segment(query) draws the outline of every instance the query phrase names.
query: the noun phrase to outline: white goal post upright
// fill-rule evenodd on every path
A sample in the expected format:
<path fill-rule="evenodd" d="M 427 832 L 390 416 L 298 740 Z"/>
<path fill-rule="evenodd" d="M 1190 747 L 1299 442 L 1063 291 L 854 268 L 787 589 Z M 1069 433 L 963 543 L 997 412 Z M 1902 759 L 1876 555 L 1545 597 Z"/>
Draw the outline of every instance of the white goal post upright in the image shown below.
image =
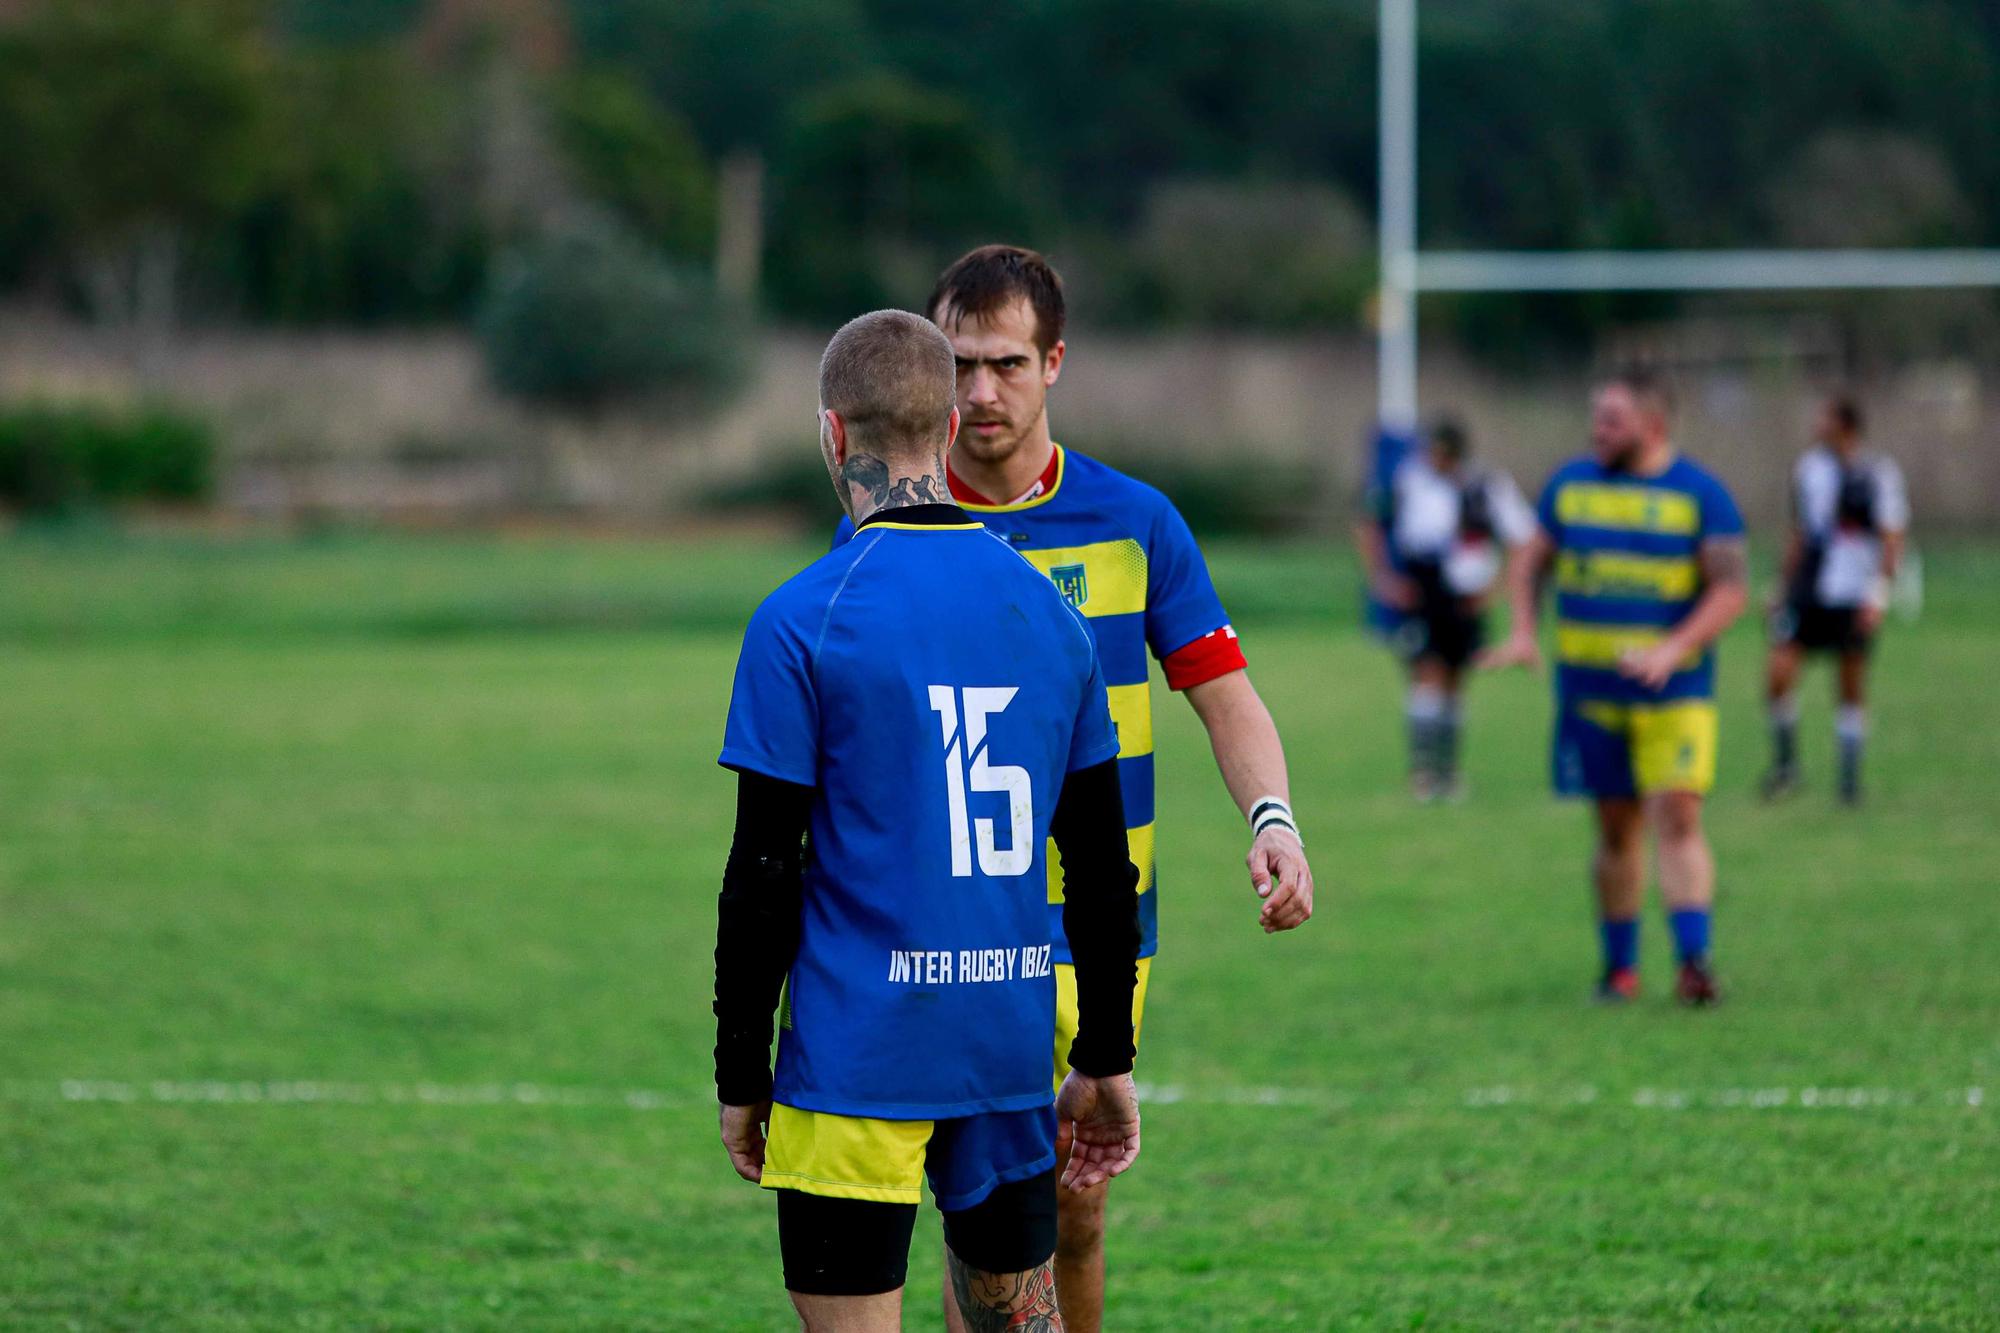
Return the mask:
<path fill-rule="evenodd" d="M 1385 432 L 1410 433 L 1418 421 L 1418 295 L 1427 292 L 1737 291 L 2000 287 L 2000 249 L 1491 252 L 1421 252 L 1417 247 L 1416 145 L 1416 0 L 1379 0 L 1378 236 L 1380 271 L 1378 299 L 1378 427 Z"/>
<path fill-rule="evenodd" d="M 1416 17 L 1414 0 L 1382 0 L 1380 8 L 1378 103 L 1378 238 L 1380 275 L 1376 316 L 1379 333 L 1378 378 L 1378 423 L 1384 430 L 1413 431 L 1418 415 L 1418 334 L 1416 318 Z"/>

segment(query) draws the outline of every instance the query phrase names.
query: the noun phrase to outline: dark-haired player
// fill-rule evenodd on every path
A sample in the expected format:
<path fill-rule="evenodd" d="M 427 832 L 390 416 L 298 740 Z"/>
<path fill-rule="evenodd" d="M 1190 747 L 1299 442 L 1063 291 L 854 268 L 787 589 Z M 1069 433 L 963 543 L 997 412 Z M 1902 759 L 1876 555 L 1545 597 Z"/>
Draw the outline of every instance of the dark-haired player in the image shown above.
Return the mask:
<path fill-rule="evenodd" d="M 947 463 L 951 494 L 966 511 L 1043 573 L 1087 620 L 1101 655 L 1118 735 L 1119 771 L 1132 858 L 1141 871 L 1139 906 L 1143 935 L 1133 1022 L 1137 1033 L 1157 936 L 1152 725 L 1148 692 L 1148 654 L 1161 662 L 1169 689 L 1185 693 L 1206 728 L 1227 788 L 1249 823 L 1248 871 L 1260 904 L 1257 920 L 1266 933 L 1293 929 L 1312 913 L 1313 881 L 1290 806 L 1287 767 L 1277 730 L 1247 675 L 1246 662 L 1187 525 L 1161 492 L 1052 440 L 1046 400 L 1064 365 L 1066 308 L 1061 278 L 1040 254 L 1016 246 L 990 245 L 966 254 L 942 273 L 925 308 L 953 345 L 963 431 Z M 1055 1271 L 1064 1319 L 1071 1330 L 1096 1333 L 1103 1310 L 1105 1189 L 1061 1194 Z M 1057 975 L 1062 997 L 1054 1077 L 1064 1077 L 1072 1011 L 1070 956 L 1057 933 Z M 1048 912 L 1059 933 L 1066 873 L 1052 876 Z M 852 527 L 843 523 L 836 546 Z"/>
<path fill-rule="evenodd" d="M 1604 957 L 1598 995 L 1613 1003 L 1638 994 L 1638 924 L 1646 880 L 1646 830 L 1653 827 L 1661 887 L 1680 962 L 1677 993 L 1686 1004 L 1707 1005 L 1718 997 L 1709 957 L 1715 861 L 1702 825 L 1703 799 L 1713 782 L 1717 737 L 1714 642 L 1745 609 L 1747 569 L 1743 519 L 1719 479 L 1675 450 L 1669 436 L 1670 401 L 1663 384 L 1644 372 L 1610 376 L 1596 389 L 1592 414 L 1593 454 L 1562 466 L 1545 486 L 1538 508 L 1539 531 L 1521 549 L 1508 570 L 1512 628 L 1508 643 L 1488 657 L 1490 665 L 1538 664 L 1537 622 L 1540 581 L 1553 567 L 1557 609 L 1557 715 L 1553 768 L 1559 794 L 1591 796 L 1596 806 L 1598 837 L 1593 867 Z"/>
<path fill-rule="evenodd" d="M 738 1173 L 776 1191 L 785 1283 L 807 1330 L 897 1330 L 909 1241 L 925 1177 L 943 1214 L 953 1308 L 970 1329 L 1061 1329 L 1052 1283 L 1058 1170 L 1068 1190 L 1093 1188 L 1130 1165 L 1140 1148 L 1131 1020 L 1139 936 L 1111 716 L 1090 630 L 1043 578 L 948 500 L 943 461 L 958 426 L 951 347 L 927 319 L 887 310 L 850 322 L 830 342 L 820 368 L 821 450 L 857 535 L 773 592 L 752 616 L 736 671 L 721 762 L 740 773 L 736 826 L 718 909 L 715 1004 L 721 1139 Z M 1057 1002 L 1047 884 L 1050 839 L 1062 857 L 1070 890 L 1062 910 L 1081 1021 L 1066 1054 L 1072 1071 L 1053 1098 L 1047 1072 Z M 782 988 L 784 1003 L 774 1079 L 768 1047 Z"/>
<path fill-rule="evenodd" d="M 1839 750 L 1839 798 L 1850 806 L 1860 801 L 1862 752 L 1866 734 L 1865 691 L 1869 655 L 1902 557 L 1910 514 L 1902 472 L 1887 455 L 1862 447 L 1862 413 L 1853 398 L 1839 394 L 1824 403 L 1818 425 L 1819 442 L 1799 458 L 1792 479 L 1793 524 L 1784 559 L 1781 601 L 1773 608 L 1767 686 L 1774 759 L 1761 785 L 1768 800 L 1796 789 L 1797 679 L 1805 654 L 1821 651 L 1837 655 L 1839 703 L 1835 726 Z"/>
<path fill-rule="evenodd" d="M 1516 484 L 1504 472 L 1472 463 L 1467 430 L 1455 418 L 1443 418 L 1429 429 L 1425 449 L 1406 458 L 1370 498 L 1370 519 L 1359 527 L 1361 548 L 1373 596 L 1399 616 L 1389 640 L 1407 665 L 1410 680 L 1406 708 L 1412 790 L 1419 802 L 1461 795 L 1458 767 L 1461 686 L 1465 669 L 1483 646 L 1485 607 L 1501 570 L 1504 551 L 1521 545 L 1534 533 L 1535 521 Z"/>

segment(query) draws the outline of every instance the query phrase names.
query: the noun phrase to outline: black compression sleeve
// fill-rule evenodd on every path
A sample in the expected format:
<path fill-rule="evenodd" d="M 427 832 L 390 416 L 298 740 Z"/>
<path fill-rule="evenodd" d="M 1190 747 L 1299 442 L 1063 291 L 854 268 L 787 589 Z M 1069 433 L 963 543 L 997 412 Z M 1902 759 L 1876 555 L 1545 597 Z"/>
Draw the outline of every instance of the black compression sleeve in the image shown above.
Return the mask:
<path fill-rule="evenodd" d="M 1131 1018 L 1140 935 L 1137 894 L 1139 872 L 1130 859 L 1116 758 L 1067 776 L 1052 820 L 1051 831 L 1061 858 L 1064 882 L 1063 924 L 1075 968 L 1078 997 L 1078 1031 L 1068 1056 L 1071 1067 L 1084 1074 L 1102 1077 L 1131 1071 L 1135 1054 Z"/>
<path fill-rule="evenodd" d="M 718 902 L 714 1012 L 717 1020 L 716 1077 L 719 1101 L 726 1105 L 751 1105 L 768 1099 L 771 1088 L 770 1049 L 772 1019 L 799 940 L 806 830 L 814 789 L 746 771 L 740 774 L 735 831 Z"/>

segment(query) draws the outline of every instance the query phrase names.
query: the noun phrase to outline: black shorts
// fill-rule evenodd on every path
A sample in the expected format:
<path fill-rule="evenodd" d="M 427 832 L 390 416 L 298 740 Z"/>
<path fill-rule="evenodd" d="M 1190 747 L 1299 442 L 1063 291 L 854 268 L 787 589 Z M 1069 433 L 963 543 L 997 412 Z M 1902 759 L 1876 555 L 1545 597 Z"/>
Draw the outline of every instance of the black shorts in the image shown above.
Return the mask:
<path fill-rule="evenodd" d="M 777 1192 L 780 1247 L 787 1290 L 805 1295 L 874 1295 L 896 1290 L 904 1286 L 917 1205 L 810 1195 L 790 1188 Z M 1030 1271 L 1049 1261 L 1056 1247 L 1056 1170 L 1052 1168 L 1028 1179 L 996 1186 L 982 1201 L 966 1209 L 943 1213 L 945 1244 L 969 1269 L 1002 1274 Z"/>
<path fill-rule="evenodd" d="M 1809 652 L 1866 653 L 1872 645 L 1872 636 L 1863 630 L 1858 607 L 1834 606 L 1816 602 L 1792 600 L 1782 604 L 1772 615 L 1771 636 L 1774 642 L 1791 644 Z"/>
<path fill-rule="evenodd" d="M 1410 664 L 1427 658 L 1439 660 L 1454 670 L 1465 667 L 1484 646 L 1484 618 L 1468 600 L 1428 587 L 1423 587 L 1419 608 L 1405 615 L 1395 632 L 1394 642 L 1400 655 Z"/>

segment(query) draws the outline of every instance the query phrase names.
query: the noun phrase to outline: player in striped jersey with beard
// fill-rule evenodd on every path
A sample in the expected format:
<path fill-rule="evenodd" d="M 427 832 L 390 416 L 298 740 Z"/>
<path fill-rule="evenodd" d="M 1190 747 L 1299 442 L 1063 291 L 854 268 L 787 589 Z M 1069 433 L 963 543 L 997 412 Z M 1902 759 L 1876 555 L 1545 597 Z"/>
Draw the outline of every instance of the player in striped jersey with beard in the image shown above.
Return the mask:
<path fill-rule="evenodd" d="M 1536 633 L 1540 582 L 1553 571 L 1558 614 L 1554 781 L 1559 794 L 1593 798 L 1599 838 L 1593 865 L 1604 957 L 1598 995 L 1607 1002 L 1629 1001 L 1638 994 L 1638 920 L 1644 897 L 1647 827 L 1654 829 L 1661 886 L 1680 963 L 1677 994 L 1688 1005 L 1709 1005 L 1719 998 L 1708 955 L 1716 867 L 1702 822 L 1704 796 L 1713 784 L 1717 736 L 1714 643 L 1747 605 L 1747 564 L 1742 517 L 1727 489 L 1708 471 L 1676 451 L 1669 437 L 1670 399 L 1663 384 L 1646 372 L 1612 376 L 1598 387 L 1592 413 L 1593 454 L 1562 466 L 1546 485 L 1538 509 L 1539 531 L 1519 550 L 1508 571 L 1512 626 L 1509 642 L 1486 659 L 1489 665 L 1534 665 L 1541 660 Z"/>
<path fill-rule="evenodd" d="M 1247 663 L 1186 522 L 1161 492 L 1052 440 L 1046 401 L 1064 366 L 1066 310 L 1061 278 L 1041 255 L 1019 247 L 994 245 L 971 251 L 942 274 L 925 309 L 953 344 L 963 429 L 946 465 L 953 500 L 1048 576 L 1090 624 L 1102 661 L 1119 742 L 1118 768 L 1133 861 L 1140 868 L 1139 905 L 1143 936 L 1133 1017 L 1136 1042 L 1157 934 L 1153 752 L 1148 657 L 1160 660 L 1169 689 L 1184 694 L 1204 724 L 1228 791 L 1250 824 L 1249 876 L 1259 903 L 1256 922 L 1267 934 L 1291 930 L 1309 919 L 1314 883 L 1289 803 L 1289 778 L 1278 731 L 1247 675 Z M 1105 1187 L 1061 1195 L 1055 1284 L 1068 1329 L 1092 1333 L 1101 1326 L 1104 1294 Z M 1061 1082 L 1074 1019 L 1074 976 L 1061 932 L 1062 878 L 1052 856 L 1049 895 L 1060 1002 L 1053 1077 Z M 843 522 L 834 544 L 849 540 L 853 525 Z M 950 1326 L 963 1328 L 948 1304 Z"/>

